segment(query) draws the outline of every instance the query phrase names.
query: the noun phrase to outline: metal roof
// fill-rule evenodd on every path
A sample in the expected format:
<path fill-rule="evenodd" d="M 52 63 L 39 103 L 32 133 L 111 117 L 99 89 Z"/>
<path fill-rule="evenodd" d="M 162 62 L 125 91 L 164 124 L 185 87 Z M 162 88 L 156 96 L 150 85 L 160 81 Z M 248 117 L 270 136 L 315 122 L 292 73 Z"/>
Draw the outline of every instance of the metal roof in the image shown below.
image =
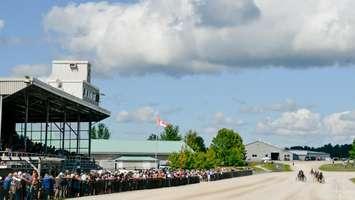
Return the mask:
<path fill-rule="evenodd" d="M 258 143 L 264 144 L 268 146 L 272 146 L 271 147 L 279 149 L 283 151 L 286 151 L 285 148 L 280 147 L 270 143 L 264 141 L 256 140 L 256 141 L 249 143 L 245 145 L 246 147 L 253 144 Z"/>
<path fill-rule="evenodd" d="M 191 150 L 191 148 L 187 146 L 184 142 L 180 141 L 160 141 L 138 140 L 115 140 L 111 139 L 109 140 L 92 140 L 92 144 L 91 146 L 92 150 L 92 154 L 114 154 L 137 155 L 154 155 L 156 152 L 161 155 L 167 155 L 176 152 L 178 152 L 185 148 Z"/>
<path fill-rule="evenodd" d="M 67 121 L 77 121 L 78 114 L 80 117 L 80 121 L 84 122 L 87 121 L 99 121 L 110 116 L 110 112 L 98 106 L 74 96 L 59 89 L 53 87 L 35 78 L 27 78 L 25 79 L 0 79 L 0 93 L 3 97 L 3 110 L 13 113 L 13 117 L 16 122 L 23 122 L 25 114 L 25 103 L 24 96 L 26 93 L 29 97 L 29 122 L 41 122 L 45 121 L 46 112 L 45 107 L 46 102 L 50 105 L 50 121 L 59 122 L 63 121 L 64 111 L 67 113 Z"/>

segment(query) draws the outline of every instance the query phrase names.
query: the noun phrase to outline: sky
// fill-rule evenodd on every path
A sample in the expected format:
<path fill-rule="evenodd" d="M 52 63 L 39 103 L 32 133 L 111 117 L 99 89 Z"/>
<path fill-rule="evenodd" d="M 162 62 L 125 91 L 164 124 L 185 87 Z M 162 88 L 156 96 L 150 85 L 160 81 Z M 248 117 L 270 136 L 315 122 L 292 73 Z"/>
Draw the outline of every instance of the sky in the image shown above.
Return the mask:
<path fill-rule="evenodd" d="M 256 140 L 263 140 L 280 146 L 303 145 L 319 146 L 328 143 L 350 143 L 355 135 L 355 65 L 355 14 L 352 10 L 355 2 L 350 0 L 304 0 L 300 1 L 286 0 L 194 0 L 86 1 L 67 1 L 63 0 L 25 1 L 3 0 L 0 5 L 0 77 L 22 77 L 26 75 L 44 77 L 50 75 L 50 65 L 52 60 L 66 59 L 87 60 L 92 63 L 94 84 L 106 95 L 102 97 L 101 106 L 111 111 L 112 116 L 104 121 L 112 131 L 112 138 L 123 139 L 145 139 L 152 133 L 162 132 L 154 123 L 157 115 L 168 122 L 179 126 L 182 134 L 191 129 L 197 131 L 209 143 L 221 127 L 230 128 L 240 133 L 246 143 Z"/>

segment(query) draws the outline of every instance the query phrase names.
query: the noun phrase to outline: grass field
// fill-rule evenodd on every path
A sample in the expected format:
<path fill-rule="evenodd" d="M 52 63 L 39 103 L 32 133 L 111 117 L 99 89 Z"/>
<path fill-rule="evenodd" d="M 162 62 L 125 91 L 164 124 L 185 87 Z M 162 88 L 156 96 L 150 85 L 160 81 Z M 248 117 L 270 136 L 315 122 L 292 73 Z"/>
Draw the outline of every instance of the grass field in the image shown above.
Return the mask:
<path fill-rule="evenodd" d="M 265 170 L 257 166 L 253 166 L 251 167 L 255 173 L 264 173 L 265 171 Z"/>
<path fill-rule="evenodd" d="M 276 163 L 266 163 L 261 165 L 262 167 L 269 170 L 273 172 L 287 172 L 292 171 L 290 165 L 286 164 Z"/>
<path fill-rule="evenodd" d="M 342 172 L 340 171 L 347 172 L 354 172 L 355 170 L 355 165 L 351 165 L 350 163 L 350 165 L 338 164 L 324 164 L 319 167 L 320 170 L 325 171 L 333 171 Z"/>

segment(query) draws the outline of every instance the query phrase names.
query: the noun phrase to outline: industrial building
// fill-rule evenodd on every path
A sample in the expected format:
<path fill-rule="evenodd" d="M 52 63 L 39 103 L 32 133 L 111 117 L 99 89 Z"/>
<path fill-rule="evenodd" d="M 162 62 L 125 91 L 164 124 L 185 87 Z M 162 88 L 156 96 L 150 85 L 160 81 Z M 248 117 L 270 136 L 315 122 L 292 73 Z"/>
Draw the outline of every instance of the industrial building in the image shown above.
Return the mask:
<path fill-rule="evenodd" d="M 293 160 L 304 160 L 302 161 L 311 160 L 329 160 L 331 159 L 330 154 L 322 152 L 318 152 L 305 150 L 290 150 L 290 151 L 293 155 Z"/>
<path fill-rule="evenodd" d="M 303 160 L 301 161 L 314 160 L 330 160 L 330 154 L 322 152 L 309 151 L 301 150 L 287 150 L 283 148 L 264 142 L 260 141 L 256 141 L 251 143 L 250 143 L 245 146 L 246 150 L 246 160 L 249 161 L 263 161 L 268 160 L 275 161 L 279 160 L 282 161 Z"/>
<path fill-rule="evenodd" d="M 92 155 L 95 159 L 98 164 L 104 168 L 109 169 L 116 169 L 120 168 L 129 169 L 145 169 L 156 168 L 159 166 L 166 166 L 168 157 L 172 153 L 179 152 L 185 149 L 192 150 L 184 142 L 180 141 L 161 141 L 139 140 L 92 140 Z"/>
<path fill-rule="evenodd" d="M 292 153 L 284 149 L 268 143 L 260 141 L 256 141 L 251 143 L 250 143 L 245 146 L 246 152 L 246 160 L 249 161 L 257 161 L 270 160 L 274 160 L 289 161 L 293 159 Z"/>

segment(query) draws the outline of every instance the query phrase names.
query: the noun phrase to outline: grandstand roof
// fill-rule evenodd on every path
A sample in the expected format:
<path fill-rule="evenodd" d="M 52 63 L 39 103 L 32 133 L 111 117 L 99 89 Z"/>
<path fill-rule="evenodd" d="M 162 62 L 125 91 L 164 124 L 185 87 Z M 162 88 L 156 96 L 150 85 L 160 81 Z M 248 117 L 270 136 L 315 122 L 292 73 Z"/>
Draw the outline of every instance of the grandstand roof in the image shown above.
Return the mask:
<path fill-rule="evenodd" d="M 0 79 L 0 93 L 3 97 L 3 110 L 10 109 L 13 116 L 10 116 L 17 122 L 24 122 L 25 110 L 25 104 L 24 95 L 27 94 L 29 98 L 29 122 L 42 122 L 46 121 L 46 103 L 50 104 L 50 116 L 49 121 L 56 122 L 60 122 L 64 120 L 64 111 L 66 114 L 66 121 L 71 121 L 73 122 L 78 121 L 78 115 L 80 115 L 80 122 L 99 121 L 110 116 L 110 112 L 98 106 L 74 96 L 59 89 L 53 87 L 35 78 L 25 78 L 23 79 Z"/>
<path fill-rule="evenodd" d="M 180 141 L 160 141 L 138 140 L 115 140 L 109 139 L 111 140 L 92 140 L 92 154 L 115 154 L 136 155 L 140 155 L 155 154 L 156 152 L 159 154 L 167 155 L 172 153 L 181 151 L 182 149 L 187 148 L 191 151 L 191 148 L 187 146 L 184 142 Z"/>

